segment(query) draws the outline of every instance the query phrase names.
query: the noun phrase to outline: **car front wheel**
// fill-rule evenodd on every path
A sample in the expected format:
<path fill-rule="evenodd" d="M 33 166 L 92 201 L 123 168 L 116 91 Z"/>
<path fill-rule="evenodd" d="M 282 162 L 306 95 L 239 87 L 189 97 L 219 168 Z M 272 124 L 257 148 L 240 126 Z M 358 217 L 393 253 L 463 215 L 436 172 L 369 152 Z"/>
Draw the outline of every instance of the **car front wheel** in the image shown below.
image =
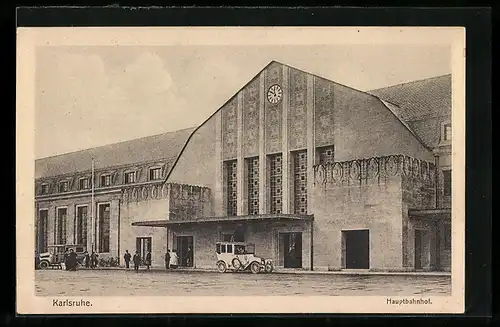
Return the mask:
<path fill-rule="evenodd" d="M 260 272 L 261 268 L 260 264 L 258 262 L 254 261 L 254 263 L 253 261 L 250 267 L 252 273 L 254 274 L 258 274 Z"/>
<path fill-rule="evenodd" d="M 217 268 L 218 272 L 222 273 L 226 272 L 227 268 L 227 267 L 224 261 L 219 261 L 217 264 Z"/>

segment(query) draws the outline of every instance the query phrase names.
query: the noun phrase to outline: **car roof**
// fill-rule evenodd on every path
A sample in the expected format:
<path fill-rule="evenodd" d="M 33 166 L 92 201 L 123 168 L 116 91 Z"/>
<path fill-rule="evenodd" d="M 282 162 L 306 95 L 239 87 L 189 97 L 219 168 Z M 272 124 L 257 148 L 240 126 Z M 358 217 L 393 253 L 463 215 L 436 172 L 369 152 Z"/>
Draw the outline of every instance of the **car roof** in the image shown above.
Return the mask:
<path fill-rule="evenodd" d="M 216 244 L 227 244 L 242 245 L 248 245 L 247 243 L 241 242 L 216 242 Z"/>

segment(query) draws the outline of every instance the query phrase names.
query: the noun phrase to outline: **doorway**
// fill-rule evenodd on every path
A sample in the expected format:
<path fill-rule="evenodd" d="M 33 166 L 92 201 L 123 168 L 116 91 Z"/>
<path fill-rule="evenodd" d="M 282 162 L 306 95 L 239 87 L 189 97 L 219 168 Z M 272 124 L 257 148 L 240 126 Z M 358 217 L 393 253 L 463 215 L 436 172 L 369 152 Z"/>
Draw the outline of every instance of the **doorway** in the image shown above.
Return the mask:
<path fill-rule="evenodd" d="M 194 255 L 193 236 L 176 236 L 176 248 L 177 254 L 179 258 L 179 266 L 184 267 L 194 267 Z"/>
<path fill-rule="evenodd" d="M 136 240 L 136 250 L 139 254 L 142 260 L 145 260 L 147 253 L 152 251 L 152 237 L 137 237 Z"/>
<path fill-rule="evenodd" d="M 280 258 L 284 268 L 302 268 L 302 232 L 293 232 L 291 233 L 279 233 L 280 254 Z"/>
<path fill-rule="evenodd" d="M 344 245 L 345 269 L 370 269 L 369 255 L 370 251 L 369 242 L 369 230 L 352 230 L 350 231 L 342 231 L 342 237 Z"/>
<path fill-rule="evenodd" d="M 420 230 L 415 230 L 415 245 L 414 243 L 415 248 L 414 252 L 415 258 L 415 269 L 418 270 L 422 269 L 422 256 L 423 250 L 422 252 L 423 238 L 423 232 Z"/>

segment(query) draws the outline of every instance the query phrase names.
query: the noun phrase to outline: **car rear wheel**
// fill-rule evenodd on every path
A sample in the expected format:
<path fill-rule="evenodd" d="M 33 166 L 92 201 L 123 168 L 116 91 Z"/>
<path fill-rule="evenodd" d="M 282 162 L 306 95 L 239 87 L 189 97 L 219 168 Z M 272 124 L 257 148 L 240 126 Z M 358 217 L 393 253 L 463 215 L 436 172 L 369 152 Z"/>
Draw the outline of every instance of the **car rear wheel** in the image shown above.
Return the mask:
<path fill-rule="evenodd" d="M 218 272 L 222 273 L 226 272 L 227 268 L 226 263 L 224 261 L 220 261 L 218 262 L 217 263 L 217 268 Z"/>
<path fill-rule="evenodd" d="M 49 263 L 47 261 L 43 261 L 39 263 L 41 264 L 39 265 L 41 269 L 47 269 L 49 267 Z"/>
<path fill-rule="evenodd" d="M 267 263 L 265 266 L 265 272 L 267 273 L 271 273 L 274 269 L 273 264 L 271 263 Z"/>
<path fill-rule="evenodd" d="M 261 267 L 259 263 L 255 261 L 253 262 L 252 263 L 250 267 L 252 273 L 255 274 L 259 273 L 261 269 Z"/>

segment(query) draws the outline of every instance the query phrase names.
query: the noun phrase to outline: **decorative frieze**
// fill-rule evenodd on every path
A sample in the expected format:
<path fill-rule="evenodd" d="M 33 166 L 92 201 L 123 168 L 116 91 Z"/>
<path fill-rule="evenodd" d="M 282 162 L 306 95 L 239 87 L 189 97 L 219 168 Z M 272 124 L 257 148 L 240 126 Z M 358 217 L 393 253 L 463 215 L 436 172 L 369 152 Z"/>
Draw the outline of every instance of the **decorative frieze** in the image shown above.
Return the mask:
<path fill-rule="evenodd" d="M 266 99 L 265 102 L 265 111 L 266 133 L 266 147 L 267 153 L 276 152 L 281 152 L 282 130 L 282 120 L 283 102 L 282 100 L 272 103 Z M 274 62 L 266 71 L 265 82 L 265 92 L 268 92 L 270 87 L 276 84 L 281 86 L 283 83 L 283 66 Z M 288 92 L 288 90 L 283 90 L 283 92 Z"/>
<path fill-rule="evenodd" d="M 125 203 L 136 202 L 151 200 L 159 199 L 163 199 L 167 198 L 169 193 L 168 184 L 164 183 L 158 183 L 154 184 L 151 184 L 132 186 L 122 188 L 122 199 Z"/>
<path fill-rule="evenodd" d="M 289 120 L 289 144 L 290 150 L 294 150 L 306 148 L 307 120 L 307 111 L 306 107 L 307 99 L 307 87 L 306 74 L 295 69 L 290 69 L 290 92 L 288 122 Z"/>
<path fill-rule="evenodd" d="M 346 185 L 361 184 L 376 180 L 379 182 L 386 178 L 398 175 L 418 179 L 432 187 L 435 183 L 435 165 L 432 163 L 415 158 L 403 155 L 390 155 L 392 156 L 377 157 L 341 162 L 325 163 L 314 166 L 314 185 L 326 185 L 330 184 L 337 185 Z"/>
<path fill-rule="evenodd" d="M 210 206 L 211 198 L 210 189 L 206 187 L 197 186 L 182 184 L 168 184 L 170 189 L 170 214 L 169 216 L 171 220 L 182 220 L 199 218 L 204 216 L 205 209 Z"/>
<path fill-rule="evenodd" d="M 250 82 L 243 92 L 243 143 L 244 149 L 243 149 L 245 156 L 254 156 L 258 155 L 259 146 L 259 104 L 260 92 L 259 77 Z"/>
<path fill-rule="evenodd" d="M 237 97 L 234 97 L 221 110 L 222 114 L 222 135 L 223 157 L 225 159 L 231 159 L 236 157 L 237 153 Z"/>

